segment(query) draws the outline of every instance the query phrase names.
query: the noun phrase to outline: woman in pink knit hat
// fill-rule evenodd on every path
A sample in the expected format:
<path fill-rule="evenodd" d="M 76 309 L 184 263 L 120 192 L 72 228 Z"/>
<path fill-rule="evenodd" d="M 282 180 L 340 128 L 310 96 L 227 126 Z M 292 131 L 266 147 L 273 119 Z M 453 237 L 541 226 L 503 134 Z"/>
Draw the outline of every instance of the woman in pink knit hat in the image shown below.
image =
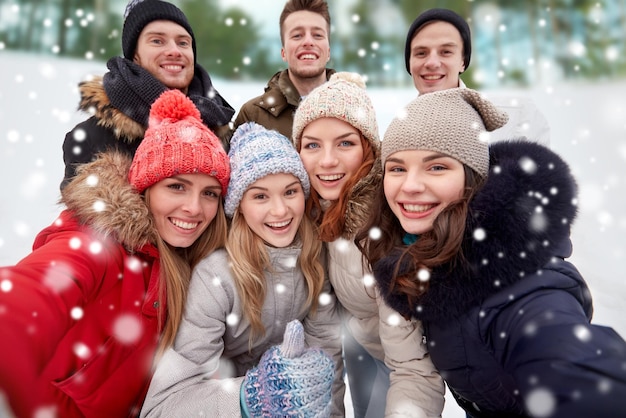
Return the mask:
<path fill-rule="evenodd" d="M 216 136 L 202 124 L 198 109 L 177 89 L 162 94 L 151 107 L 149 128 L 133 159 L 116 151 L 104 152 L 93 162 L 80 167 L 76 178 L 63 189 L 61 200 L 66 208 L 53 223 L 38 234 L 31 253 L 15 265 L 0 268 L 0 332 L 5 340 L 0 349 L 0 388 L 15 416 L 106 417 L 137 416 L 150 382 L 154 355 L 171 345 L 180 320 L 192 268 L 199 260 L 224 243 L 227 231 L 222 199 L 228 185 L 230 170 L 228 157 Z"/>

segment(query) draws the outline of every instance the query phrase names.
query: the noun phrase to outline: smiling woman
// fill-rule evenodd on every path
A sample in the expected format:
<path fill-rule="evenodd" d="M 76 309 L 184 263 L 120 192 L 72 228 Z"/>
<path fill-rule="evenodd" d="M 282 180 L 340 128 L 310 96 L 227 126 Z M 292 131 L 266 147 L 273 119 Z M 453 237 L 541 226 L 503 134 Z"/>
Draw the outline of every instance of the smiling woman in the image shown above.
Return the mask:
<path fill-rule="evenodd" d="M 344 390 L 338 316 L 333 295 L 321 263 L 321 242 L 315 238 L 312 221 L 304 214 L 304 202 L 310 191 L 308 176 L 296 151 L 287 137 L 254 123 L 245 123 L 236 130 L 231 141 L 230 156 L 232 175 L 225 201 L 225 212 L 232 220 L 225 249 L 216 251 L 200 262 L 193 273 L 185 315 L 173 348 L 168 351 L 157 368 L 141 413 L 142 417 L 207 414 L 214 416 L 302 416 L 310 413 L 323 417 L 343 415 Z M 302 322 L 307 345 L 324 349 L 295 354 L 291 367 L 282 368 L 267 364 L 268 356 L 272 357 L 272 347 L 280 343 L 288 324 L 295 320 Z M 228 361 L 234 372 L 226 374 L 220 370 L 220 363 Z M 301 361 L 317 365 L 309 369 L 296 367 Z M 280 385 L 281 391 L 272 391 L 271 387 Z"/>
<path fill-rule="evenodd" d="M 62 203 L 67 207 L 53 223 L 36 237 L 32 252 L 14 266 L 0 268 L 2 283 L 0 305 L 7 314 L 0 322 L 0 333 L 12 342 L 0 346 L 0 393 L 6 396 L 15 416 L 23 417 L 45 414 L 52 408 L 62 417 L 103 416 L 134 416 L 138 413 L 151 376 L 153 360 L 172 344 L 182 316 L 191 270 L 200 259 L 224 244 L 226 237 L 226 220 L 221 199 L 227 187 L 230 171 L 228 158 L 218 139 L 200 120 L 200 112 L 184 94 L 177 90 L 167 90 L 152 106 L 149 126 L 133 160 L 118 150 L 109 150 L 78 169 L 77 176 L 62 190 Z"/>

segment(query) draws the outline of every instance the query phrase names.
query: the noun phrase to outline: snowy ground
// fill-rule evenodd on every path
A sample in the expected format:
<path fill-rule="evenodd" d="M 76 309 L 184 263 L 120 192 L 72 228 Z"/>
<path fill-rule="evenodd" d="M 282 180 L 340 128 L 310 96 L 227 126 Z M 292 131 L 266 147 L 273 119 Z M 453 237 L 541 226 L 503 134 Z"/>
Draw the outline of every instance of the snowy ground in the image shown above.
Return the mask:
<path fill-rule="evenodd" d="M 548 119 L 551 129 L 551 147 L 569 162 L 580 184 L 580 213 L 572 232 L 574 254 L 571 260 L 576 264 L 588 281 L 595 303 L 594 322 L 614 327 L 622 336 L 626 336 L 626 276 L 623 264 L 626 251 L 626 81 L 577 85 L 559 83 L 530 90 L 488 92 L 495 97 L 513 96 L 531 98 Z M 0 265 L 14 264 L 29 252 L 34 237 L 38 231 L 52 222 L 61 208 L 57 204 L 63 171 L 61 146 L 65 133 L 86 116 L 77 112 L 78 95 L 76 84 L 90 74 L 102 74 L 106 68 L 102 63 L 58 59 L 0 51 L 0 66 L 3 70 L 0 87 L 0 188 L 3 196 L 0 202 Z M 381 135 L 398 109 L 414 97 L 415 90 L 408 88 L 400 90 L 368 90 L 376 108 Z M 262 91 L 263 83 L 237 83 L 213 80 L 216 87 L 236 110 L 246 100 Z M 444 418 L 460 418 L 465 416 L 449 398 L 444 413 Z"/>

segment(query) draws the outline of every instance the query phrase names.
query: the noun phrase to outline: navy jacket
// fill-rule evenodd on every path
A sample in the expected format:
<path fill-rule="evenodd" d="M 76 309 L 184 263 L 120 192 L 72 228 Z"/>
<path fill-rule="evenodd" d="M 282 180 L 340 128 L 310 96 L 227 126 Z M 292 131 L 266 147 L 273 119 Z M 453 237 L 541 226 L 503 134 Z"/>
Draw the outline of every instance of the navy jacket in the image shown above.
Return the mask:
<path fill-rule="evenodd" d="M 415 309 L 410 309 L 405 296 L 389 293 L 391 274 L 401 251 L 394 252 L 373 267 L 377 282 L 388 304 L 402 314 L 422 320 L 432 360 L 460 405 L 473 417 L 611 417 L 626 416 L 626 342 L 611 328 L 591 324 L 592 308 L 591 295 L 581 275 L 572 264 L 564 260 L 571 254 L 569 230 L 576 213 L 575 203 L 577 188 L 566 163 L 552 151 L 536 143 L 513 141 L 496 143 L 490 146 L 490 172 L 486 184 L 471 202 L 463 248 L 469 268 L 442 266 L 431 272 L 428 291 L 421 297 Z"/>

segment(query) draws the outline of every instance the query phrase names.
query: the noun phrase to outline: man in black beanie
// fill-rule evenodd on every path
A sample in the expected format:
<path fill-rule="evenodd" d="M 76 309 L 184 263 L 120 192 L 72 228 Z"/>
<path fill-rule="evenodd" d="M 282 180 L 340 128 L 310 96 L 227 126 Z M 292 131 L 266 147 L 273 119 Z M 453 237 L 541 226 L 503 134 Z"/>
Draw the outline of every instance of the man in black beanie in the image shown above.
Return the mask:
<path fill-rule="evenodd" d="M 229 131 L 228 125 L 234 114 L 234 109 L 222 97 L 214 87 L 207 71 L 196 62 L 196 45 L 194 33 L 184 13 L 173 4 L 159 0 L 131 0 L 126 7 L 122 35 L 122 45 L 123 57 L 113 57 L 107 62 L 108 72 L 102 77 L 97 77 L 79 84 L 80 98 L 79 109 L 92 114 L 90 118 L 80 123 L 67 133 L 63 145 L 63 157 L 65 165 L 65 175 L 61 185 L 61 189 L 74 177 L 77 166 L 93 160 L 99 152 L 114 148 L 133 156 L 147 129 L 150 108 L 155 99 L 168 89 L 178 89 L 187 95 L 200 111 L 203 123 L 225 141 Z"/>
<path fill-rule="evenodd" d="M 412 77 L 415 87 L 421 94 L 460 86 L 460 80 L 459 75 L 468 68 L 471 56 L 471 37 L 469 25 L 463 18 L 451 10 L 438 8 L 427 10 L 416 18 L 409 29 L 405 45 L 405 63 L 407 71 Z"/>
<path fill-rule="evenodd" d="M 471 32 L 467 21 L 452 10 L 440 8 L 425 10 L 413 21 L 408 31 L 405 46 L 405 65 L 419 94 L 424 94 L 452 88 L 466 88 L 460 76 L 469 66 L 471 55 Z M 530 140 L 548 145 L 550 129 L 546 119 L 529 98 L 520 97 L 496 97 L 490 96 L 490 100 L 509 115 L 509 121 L 505 126 L 490 133 L 489 140 L 493 142 L 499 140 L 525 137 Z"/>

